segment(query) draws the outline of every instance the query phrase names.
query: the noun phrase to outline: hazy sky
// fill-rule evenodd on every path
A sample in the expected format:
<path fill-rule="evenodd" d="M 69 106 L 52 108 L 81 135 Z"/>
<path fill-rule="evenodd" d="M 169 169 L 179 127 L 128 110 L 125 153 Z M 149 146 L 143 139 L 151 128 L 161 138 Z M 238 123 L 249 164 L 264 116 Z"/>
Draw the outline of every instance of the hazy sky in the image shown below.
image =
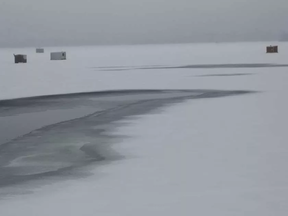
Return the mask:
<path fill-rule="evenodd" d="M 161 0 L 0 0 L 0 46 L 40 46 L 106 44 L 171 43 L 221 41 L 266 40 L 278 40 L 282 31 L 288 31 L 288 0 Z"/>

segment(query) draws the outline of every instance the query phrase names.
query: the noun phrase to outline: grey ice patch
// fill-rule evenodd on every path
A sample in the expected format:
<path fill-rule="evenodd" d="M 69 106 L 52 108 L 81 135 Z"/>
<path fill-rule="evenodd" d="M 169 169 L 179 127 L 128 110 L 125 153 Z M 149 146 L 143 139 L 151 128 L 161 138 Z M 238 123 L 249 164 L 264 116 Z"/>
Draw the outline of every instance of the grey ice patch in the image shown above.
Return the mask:
<path fill-rule="evenodd" d="M 43 183 L 57 179 L 67 178 L 84 177 L 89 174 L 89 170 L 85 170 L 88 165 L 108 163 L 117 160 L 125 159 L 125 155 L 121 155 L 113 149 L 113 145 L 127 137 L 119 135 L 111 135 L 109 132 L 115 128 L 121 126 L 118 121 L 130 116 L 145 114 L 167 105 L 184 101 L 190 99 L 212 98 L 246 94 L 253 92 L 248 91 L 231 91 L 209 90 L 129 90 L 125 91 L 118 91 L 96 92 L 51 96 L 47 96 L 12 100 L 0 101 L 0 115 L 12 118 L 22 113 L 28 113 L 32 115 L 25 124 L 35 121 L 39 121 L 39 117 L 35 118 L 42 110 L 67 110 L 78 106 L 84 108 L 78 110 L 77 115 L 71 116 L 63 122 L 60 117 L 58 122 L 51 124 L 49 116 L 40 123 L 44 126 L 33 130 L 24 135 L 20 134 L 15 130 L 14 138 L 0 145 L 0 187 L 9 187 L 37 180 Z M 0 120 L 0 128 L 6 123 Z M 123 100 L 114 101 L 117 96 Z M 13 126 L 11 130 L 13 133 Z"/>
<path fill-rule="evenodd" d="M 288 67 L 288 64 L 279 64 L 249 63 L 240 63 L 238 64 L 200 64 L 190 65 L 170 66 L 152 66 L 154 65 L 148 66 L 125 66 L 96 68 L 97 70 L 106 71 L 115 71 L 136 70 L 149 70 L 154 69 L 152 70 L 160 69 L 158 70 L 169 69 L 215 69 L 244 68 L 267 68 L 284 67 Z"/>
<path fill-rule="evenodd" d="M 198 75 L 194 77 L 229 77 L 238 76 L 242 76 L 253 75 L 253 73 L 232 73 L 228 74 L 212 74 Z"/>

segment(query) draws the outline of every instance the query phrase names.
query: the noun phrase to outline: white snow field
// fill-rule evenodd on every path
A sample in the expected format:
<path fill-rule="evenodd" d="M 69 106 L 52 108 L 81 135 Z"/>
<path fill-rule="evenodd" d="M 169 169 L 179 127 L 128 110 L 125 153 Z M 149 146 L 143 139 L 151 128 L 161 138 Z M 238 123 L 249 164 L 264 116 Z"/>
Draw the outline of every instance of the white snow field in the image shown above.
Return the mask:
<path fill-rule="evenodd" d="M 232 97 L 190 100 L 159 109 L 155 112 L 145 115 L 131 117 L 121 121 L 122 125 L 110 133 L 115 134 L 126 135 L 127 138 L 114 145 L 114 149 L 126 157 L 126 159 L 90 168 L 93 175 L 84 178 L 67 180 L 36 188 L 32 193 L 5 197 L 0 200 L 0 216 L 95 216 L 189 216 L 193 215 L 204 216 L 286 216 L 288 211 L 288 147 L 287 118 L 288 67 L 222 68 L 211 69 L 195 68 L 139 69 L 143 67 L 164 66 L 173 67 L 197 64 L 236 64 L 241 63 L 284 64 L 288 62 L 288 44 L 278 42 L 280 54 L 265 54 L 265 46 L 275 43 L 252 43 L 220 44 L 194 44 L 172 45 L 102 47 L 56 48 L 45 49 L 45 54 L 35 54 L 33 49 L 1 50 L 0 59 L 0 98 L 4 99 L 51 94 L 118 89 L 198 89 L 243 90 L 255 91 L 255 93 Z M 14 65 L 12 55 L 15 51 L 28 53 L 28 63 Z M 67 61 L 49 61 L 49 51 L 67 51 Z M 116 70 L 110 70 L 117 66 Z"/>

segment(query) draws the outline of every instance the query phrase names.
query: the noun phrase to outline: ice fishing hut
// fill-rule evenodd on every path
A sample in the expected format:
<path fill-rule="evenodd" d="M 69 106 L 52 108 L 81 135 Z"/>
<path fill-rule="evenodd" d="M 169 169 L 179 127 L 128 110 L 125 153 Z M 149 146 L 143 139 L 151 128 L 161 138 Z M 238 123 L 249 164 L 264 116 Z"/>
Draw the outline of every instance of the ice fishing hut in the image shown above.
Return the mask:
<path fill-rule="evenodd" d="M 27 63 L 27 55 L 17 54 L 16 56 L 14 53 L 14 59 L 16 64 L 19 63 Z"/>
<path fill-rule="evenodd" d="M 267 46 L 266 49 L 266 53 L 278 53 L 278 46 Z"/>
<path fill-rule="evenodd" d="M 50 54 L 51 60 L 66 60 L 66 52 L 53 52 Z"/>
<path fill-rule="evenodd" d="M 44 49 L 42 48 L 36 48 L 36 53 L 44 53 Z"/>

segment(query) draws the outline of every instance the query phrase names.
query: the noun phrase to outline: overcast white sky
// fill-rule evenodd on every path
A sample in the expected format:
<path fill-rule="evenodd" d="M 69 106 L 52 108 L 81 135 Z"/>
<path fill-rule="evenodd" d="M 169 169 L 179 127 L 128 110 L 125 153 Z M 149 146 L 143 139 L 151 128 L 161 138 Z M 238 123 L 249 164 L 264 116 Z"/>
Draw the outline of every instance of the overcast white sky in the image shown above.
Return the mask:
<path fill-rule="evenodd" d="M 282 31 L 288 31 L 288 0 L 161 0 L 37 0 L 0 0 L 0 46 L 41 46 L 107 44 L 172 43 L 218 41 L 269 40 L 278 40 Z"/>

